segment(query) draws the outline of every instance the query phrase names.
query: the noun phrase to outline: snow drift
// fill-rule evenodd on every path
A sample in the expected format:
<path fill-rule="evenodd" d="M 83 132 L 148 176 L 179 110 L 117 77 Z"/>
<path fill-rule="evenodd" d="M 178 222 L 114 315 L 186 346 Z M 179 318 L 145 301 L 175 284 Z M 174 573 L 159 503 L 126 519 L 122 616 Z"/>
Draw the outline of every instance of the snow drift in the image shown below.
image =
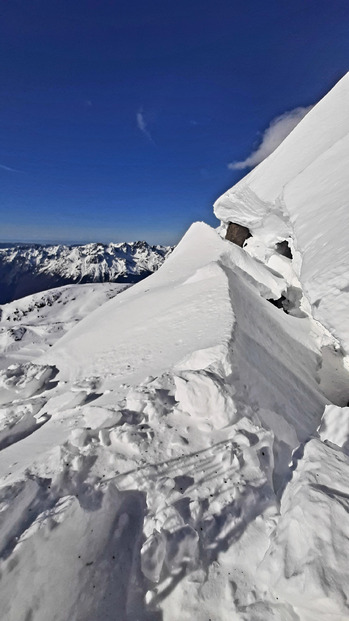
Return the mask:
<path fill-rule="evenodd" d="M 344 198 L 348 181 L 344 172 L 348 158 L 346 107 L 349 95 L 348 75 L 310 113 L 272 155 L 216 203 L 215 210 L 224 225 L 231 221 L 248 227 L 252 234 L 241 249 L 201 222 L 193 225 L 158 272 L 83 314 L 84 300 L 68 298 L 65 313 L 45 309 L 46 316 L 70 319 L 63 335 L 30 361 L 21 350 L 12 349 L 9 366 L 1 371 L 0 446 L 0 551 L 2 618 L 8 621 L 23 619 L 150 621 L 232 621 L 295 621 L 344 620 L 349 618 L 347 561 L 349 553 L 348 487 L 349 379 L 347 364 L 347 253 Z M 16 322 L 19 332 L 33 312 L 25 302 Z"/>

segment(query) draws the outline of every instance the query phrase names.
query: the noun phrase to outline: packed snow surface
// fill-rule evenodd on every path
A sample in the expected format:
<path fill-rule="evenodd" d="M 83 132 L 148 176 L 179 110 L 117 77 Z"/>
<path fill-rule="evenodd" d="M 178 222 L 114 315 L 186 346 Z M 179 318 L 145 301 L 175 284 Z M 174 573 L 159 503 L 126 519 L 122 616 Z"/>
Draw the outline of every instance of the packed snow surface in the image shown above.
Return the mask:
<path fill-rule="evenodd" d="M 219 233 L 201 222 L 193 225 L 157 273 L 125 290 L 109 283 L 60 288 L 3 305 L 0 324 L 2 349 L 0 380 L 0 585 L 1 619 L 8 621 L 320 621 L 349 619 L 348 563 L 349 547 L 349 375 L 347 365 L 347 298 L 341 287 L 348 275 L 344 200 L 346 183 L 345 114 L 349 85 L 348 76 L 308 115 L 272 156 L 217 202 L 216 211 L 223 223 Z M 242 249 L 220 236 L 229 220 L 249 227 L 252 234 Z"/>

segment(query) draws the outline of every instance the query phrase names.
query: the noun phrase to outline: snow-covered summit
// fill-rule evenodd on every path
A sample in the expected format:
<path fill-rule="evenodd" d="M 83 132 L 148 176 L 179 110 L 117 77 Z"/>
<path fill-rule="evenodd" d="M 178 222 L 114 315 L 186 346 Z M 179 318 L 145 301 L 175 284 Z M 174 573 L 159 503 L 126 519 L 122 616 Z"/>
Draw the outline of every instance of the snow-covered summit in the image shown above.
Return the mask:
<path fill-rule="evenodd" d="M 294 251 L 297 271 L 305 293 L 311 305 L 313 314 L 339 339 L 346 352 L 349 353 L 349 323 L 346 319 L 349 299 L 349 246 L 345 232 L 349 230 L 349 72 L 305 117 L 277 149 L 265 160 L 216 202 L 214 208 L 216 216 L 225 223 L 231 221 L 247 226 L 259 241 L 259 256 L 264 260 L 279 241 L 289 239 Z M 252 253 L 258 253 L 253 238 L 246 244 Z M 261 250 L 260 243 L 265 243 L 265 248 Z"/>
<path fill-rule="evenodd" d="M 103 282 L 136 282 L 157 270 L 171 251 L 171 247 L 156 245 L 152 246 L 143 241 L 138 242 L 101 244 L 102 243 L 91 243 L 79 246 L 56 245 L 52 246 L 38 245 L 13 246 L 6 248 L 0 248 L 0 304 L 51 288 L 69 284 Z"/>

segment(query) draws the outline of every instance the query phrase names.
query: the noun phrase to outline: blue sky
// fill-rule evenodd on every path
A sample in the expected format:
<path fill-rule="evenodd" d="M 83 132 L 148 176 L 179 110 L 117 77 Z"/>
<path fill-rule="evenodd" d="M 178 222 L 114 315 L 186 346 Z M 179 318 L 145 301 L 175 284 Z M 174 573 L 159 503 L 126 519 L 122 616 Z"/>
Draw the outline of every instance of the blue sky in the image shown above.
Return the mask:
<path fill-rule="evenodd" d="M 274 118 L 297 107 L 306 107 L 318 101 L 349 69 L 349 0 L 86 0 L 8 0 L 0 4 L 0 135 L 0 241 L 116 241 L 144 239 L 152 243 L 176 243 L 193 220 L 204 220 L 213 225 L 218 224 L 211 212 L 214 200 L 247 172 L 227 165 L 247 158 L 262 139 L 262 133 Z"/>

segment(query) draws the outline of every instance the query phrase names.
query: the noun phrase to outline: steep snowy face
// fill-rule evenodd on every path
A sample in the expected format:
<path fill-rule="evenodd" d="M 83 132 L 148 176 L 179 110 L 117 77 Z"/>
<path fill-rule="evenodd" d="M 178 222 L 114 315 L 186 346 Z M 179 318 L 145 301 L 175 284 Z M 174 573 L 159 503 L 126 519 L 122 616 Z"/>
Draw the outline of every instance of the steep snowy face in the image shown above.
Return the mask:
<path fill-rule="evenodd" d="M 349 74 L 347 74 L 307 115 L 277 149 L 264 161 L 217 201 L 214 208 L 216 216 L 225 223 L 232 221 L 248 227 L 258 240 L 252 238 L 246 242 L 246 250 L 265 259 L 278 242 L 288 238 L 293 249 L 294 261 L 305 294 L 311 305 L 313 315 L 323 323 L 339 340 L 345 351 L 349 354 L 349 324 L 347 320 L 349 305 L 349 246 L 347 238 L 349 227 L 349 175 Z"/>
<path fill-rule="evenodd" d="M 67 246 L 63 245 L 49 246 L 34 245 L 30 246 L 18 246 L 0 249 L 0 303 L 5 303 L 24 296 L 51 288 L 68 284 L 102 282 L 136 282 L 157 270 L 173 248 L 157 245 L 152 247 L 145 242 L 131 242 L 105 245 L 96 243 L 79 246 Z"/>

